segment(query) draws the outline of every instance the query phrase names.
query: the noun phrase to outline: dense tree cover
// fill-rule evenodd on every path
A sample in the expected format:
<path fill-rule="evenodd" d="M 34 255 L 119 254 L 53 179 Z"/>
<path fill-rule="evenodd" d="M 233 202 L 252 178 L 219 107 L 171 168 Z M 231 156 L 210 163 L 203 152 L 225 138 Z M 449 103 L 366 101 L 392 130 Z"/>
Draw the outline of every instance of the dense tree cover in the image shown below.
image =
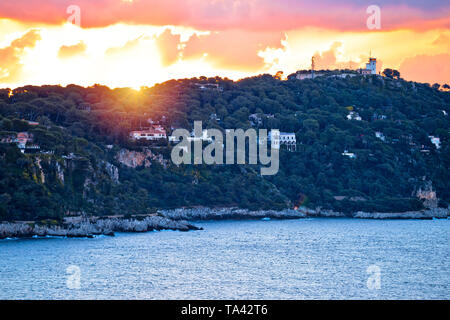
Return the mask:
<path fill-rule="evenodd" d="M 383 73 L 384 76 L 392 79 L 393 78 L 399 79 L 400 78 L 400 74 L 399 71 L 392 69 L 388 68 L 384 70 Z"/>
<path fill-rule="evenodd" d="M 76 86 L 30 86 L 0 90 L 0 138 L 19 132 L 30 132 L 43 151 L 52 151 L 48 154 L 22 154 L 14 144 L 0 144 L 0 219 L 19 219 L 60 218 L 68 212 L 82 211 L 94 214 L 145 213 L 160 207 L 192 206 L 196 205 L 223 206 L 235 205 L 248 208 L 281 208 L 302 205 L 340 210 L 399 211 L 420 209 L 423 205 L 415 196 L 416 190 L 431 183 L 444 207 L 450 200 L 448 186 L 450 165 L 449 134 L 450 93 L 431 85 L 405 81 L 387 70 L 386 77 L 357 75 L 346 78 L 321 76 L 314 79 L 297 80 L 290 76 L 286 82 L 266 74 L 235 82 L 217 77 L 173 80 L 137 91 L 128 88 L 114 89 L 98 85 L 87 88 Z M 182 165 L 178 167 L 169 162 L 171 146 L 167 141 L 155 143 L 129 140 L 129 132 L 146 126 L 148 117 L 163 124 L 169 133 L 174 128 L 192 129 L 194 120 L 202 120 L 204 128 L 228 129 L 257 127 L 297 133 L 297 152 L 281 151 L 279 174 L 272 176 L 261 176 L 257 165 Z M 116 153 L 123 148 L 139 151 L 145 147 L 169 160 L 164 163 L 153 161 L 150 167 L 129 168 L 117 162 Z M 119 182 L 115 182 L 106 168 L 105 162 L 119 167 Z M 441 148 L 437 150 L 429 138 L 430 134 L 441 139 Z M 346 119 L 350 111 L 357 113 L 362 121 Z M 249 120 L 250 114 L 256 114 L 262 119 L 258 125 Z M 346 150 L 357 155 L 354 160 L 341 154 Z M 383 133 L 384 141 L 375 136 L 375 132 Z M 25 120 L 39 122 L 38 126 L 31 125 Z M 64 173 L 63 183 L 58 175 L 62 169 Z"/>

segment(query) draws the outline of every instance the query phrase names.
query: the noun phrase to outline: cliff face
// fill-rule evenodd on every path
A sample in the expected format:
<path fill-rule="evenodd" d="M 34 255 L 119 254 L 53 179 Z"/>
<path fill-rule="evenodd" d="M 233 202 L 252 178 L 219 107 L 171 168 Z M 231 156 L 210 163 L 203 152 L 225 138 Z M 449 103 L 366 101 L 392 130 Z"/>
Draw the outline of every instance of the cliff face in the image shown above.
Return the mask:
<path fill-rule="evenodd" d="M 150 167 L 151 165 L 149 158 L 151 158 L 153 154 L 149 149 L 144 152 L 131 151 L 126 149 L 122 149 L 117 153 L 116 158 L 116 160 L 122 164 L 128 167 L 135 168 L 139 166 Z"/>
<path fill-rule="evenodd" d="M 63 168 L 59 162 L 56 162 L 55 166 L 56 170 L 56 173 L 57 177 L 62 184 L 64 185 L 64 172 Z"/>
<path fill-rule="evenodd" d="M 436 193 L 433 189 L 431 180 L 430 182 L 429 180 L 424 187 L 423 189 L 421 188 L 416 192 L 416 196 L 423 201 L 425 207 L 428 208 L 437 208 L 438 206 L 438 199 Z"/>
<path fill-rule="evenodd" d="M 30 158 L 32 175 L 35 181 L 41 184 L 56 182 L 58 182 L 63 185 L 69 180 L 73 182 L 73 175 L 77 174 L 83 185 L 88 185 L 89 182 L 94 183 L 100 175 L 106 174 L 113 183 L 118 184 L 119 182 L 119 168 L 107 161 L 100 160 L 95 167 L 86 159 L 60 159 L 54 156 L 35 156 Z"/>
<path fill-rule="evenodd" d="M 166 168 L 168 163 L 161 154 L 156 154 L 147 148 L 143 148 L 143 151 L 139 152 L 140 151 L 134 151 L 126 149 L 122 149 L 118 152 L 116 156 L 116 160 L 122 164 L 128 167 L 134 168 L 142 166 L 146 168 L 151 167 L 151 161 L 157 161 Z"/>
<path fill-rule="evenodd" d="M 120 183 L 119 168 L 105 158 L 91 156 L 87 157 L 77 156 L 72 154 L 60 156 L 52 154 L 23 154 L 17 151 L 15 146 L 7 147 L 3 146 L 5 151 L 1 169 L 4 173 L 1 179 L 4 187 L 0 191 L 0 221 L 7 220 L 36 220 L 48 218 L 53 219 L 59 219 L 71 212 L 82 212 L 88 210 L 93 213 L 107 206 L 113 206 L 118 199 L 105 197 Z M 2 155 L 0 151 L 0 159 Z"/>
<path fill-rule="evenodd" d="M 113 182 L 117 184 L 119 183 L 119 172 L 118 168 L 114 165 L 108 162 L 102 162 L 106 171 Z"/>

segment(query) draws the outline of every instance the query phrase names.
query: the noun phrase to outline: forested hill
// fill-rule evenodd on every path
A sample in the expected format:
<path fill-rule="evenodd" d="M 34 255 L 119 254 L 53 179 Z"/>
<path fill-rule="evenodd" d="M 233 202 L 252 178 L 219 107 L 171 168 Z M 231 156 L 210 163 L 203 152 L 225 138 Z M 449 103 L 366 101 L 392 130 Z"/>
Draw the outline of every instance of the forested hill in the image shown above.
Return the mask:
<path fill-rule="evenodd" d="M 219 78 L 202 78 L 174 80 L 138 91 L 131 89 L 111 89 L 98 85 L 87 88 L 76 86 L 28 86 L 11 90 L 5 88 L 0 91 L 0 220 L 30 220 L 60 217 L 78 212 L 100 215 L 149 213 L 158 208 L 189 206 L 237 206 L 254 209 L 303 206 L 328 208 L 340 211 L 401 211 L 421 209 L 424 204 L 446 206 L 450 202 L 449 177 L 450 164 L 449 135 L 450 92 L 438 86 L 376 76 L 355 76 L 344 78 L 331 74 L 313 79 L 297 80 L 293 77 L 285 81 L 266 75 L 235 81 Z M 173 128 L 192 128 L 194 120 L 203 120 L 203 128 L 272 128 L 296 134 L 297 152 L 281 151 L 279 173 L 273 176 L 261 176 L 258 166 L 252 165 L 173 165 L 170 159 L 171 146 L 167 140 L 155 142 L 130 141 L 129 132 L 149 126 L 149 118 L 165 127 L 169 135 Z M 30 138 L 23 154 L 16 144 L 25 132 Z M 430 136 L 440 139 L 440 149 L 432 141 Z"/>

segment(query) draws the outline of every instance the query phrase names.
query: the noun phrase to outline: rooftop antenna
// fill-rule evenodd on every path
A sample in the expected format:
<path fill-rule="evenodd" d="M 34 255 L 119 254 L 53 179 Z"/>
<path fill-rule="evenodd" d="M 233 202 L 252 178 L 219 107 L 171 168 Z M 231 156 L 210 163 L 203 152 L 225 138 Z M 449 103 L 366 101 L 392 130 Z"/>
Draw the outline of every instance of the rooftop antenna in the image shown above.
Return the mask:
<path fill-rule="evenodd" d="M 315 66 L 315 62 L 314 57 L 313 55 L 311 61 L 311 76 L 313 80 L 314 78 Z"/>

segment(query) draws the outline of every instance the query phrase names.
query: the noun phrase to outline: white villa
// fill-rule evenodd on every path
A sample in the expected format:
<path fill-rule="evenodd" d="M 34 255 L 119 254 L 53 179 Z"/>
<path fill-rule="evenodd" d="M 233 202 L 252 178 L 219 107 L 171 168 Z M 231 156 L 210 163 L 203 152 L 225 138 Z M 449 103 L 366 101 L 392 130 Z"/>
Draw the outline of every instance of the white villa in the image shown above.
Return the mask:
<path fill-rule="evenodd" d="M 441 145 L 440 138 L 438 137 L 433 136 L 429 136 L 430 139 L 433 144 L 435 145 L 436 149 L 440 149 Z"/>
<path fill-rule="evenodd" d="M 283 145 L 285 145 L 288 151 L 296 151 L 296 137 L 295 133 L 280 132 L 279 135 L 279 140 L 280 146 Z M 271 133 L 269 130 L 268 136 L 268 140 L 271 141 Z"/>
<path fill-rule="evenodd" d="M 341 154 L 344 156 L 346 156 L 350 158 L 351 159 L 355 159 L 356 157 L 357 156 L 353 153 L 349 152 L 346 150 Z"/>
<path fill-rule="evenodd" d="M 350 120 L 354 120 L 361 121 L 362 119 L 358 113 L 353 111 L 350 111 L 348 115 L 347 114 L 347 119 Z"/>
<path fill-rule="evenodd" d="M 383 133 L 378 131 L 376 133 L 375 131 L 375 136 L 379 139 L 383 141 L 385 141 L 385 137 Z"/>
<path fill-rule="evenodd" d="M 130 136 L 132 139 L 141 140 L 139 139 L 151 140 L 166 139 L 167 137 L 165 129 L 160 125 L 154 125 L 150 128 L 145 130 L 130 131 Z"/>

